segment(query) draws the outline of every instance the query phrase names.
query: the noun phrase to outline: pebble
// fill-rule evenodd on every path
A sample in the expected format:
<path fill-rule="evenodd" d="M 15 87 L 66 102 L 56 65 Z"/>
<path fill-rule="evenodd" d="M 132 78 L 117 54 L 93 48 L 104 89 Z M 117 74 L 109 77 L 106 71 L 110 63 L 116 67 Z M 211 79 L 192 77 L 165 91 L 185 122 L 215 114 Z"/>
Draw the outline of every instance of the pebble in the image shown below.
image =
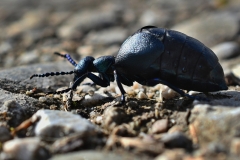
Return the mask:
<path fill-rule="evenodd" d="M 197 39 L 204 44 L 209 47 L 211 47 L 217 44 L 226 40 L 231 39 L 237 34 L 239 28 L 238 25 L 237 16 L 232 13 L 224 12 L 219 12 L 217 13 L 204 13 L 189 20 L 186 20 L 172 27 L 173 30 L 176 30 L 186 34 Z"/>
<path fill-rule="evenodd" d="M 44 143 L 40 141 L 40 139 L 35 137 L 31 137 L 31 138 L 18 139 L 14 139 L 6 142 L 3 144 L 3 159 L 7 159 L 26 160 L 37 160 L 48 159 L 52 156 L 51 155 L 50 151 L 46 148 Z"/>
<path fill-rule="evenodd" d="M 163 135 L 161 139 L 161 143 L 162 141 L 165 145 L 165 147 L 170 148 L 184 148 L 189 150 L 192 149 L 192 142 L 186 135 L 181 132 L 175 132 L 173 133 L 168 133 Z"/>
<path fill-rule="evenodd" d="M 235 154 L 236 155 L 240 156 L 240 138 L 233 138 L 232 140 L 230 149 L 231 153 Z"/>
<path fill-rule="evenodd" d="M 172 150 L 167 150 L 162 154 L 156 157 L 154 160 L 185 160 L 186 152 L 182 149 L 170 149 Z M 189 159 L 191 158 L 187 159 L 186 157 L 186 160 L 195 160 L 193 159 Z M 200 158 L 199 160 L 201 160 Z"/>
<path fill-rule="evenodd" d="M 103 123 L 105 127 L 106 125 L 109 129 L 113 129 L 116 124 L 120 124 L 126 121 L 127 119 L 127 115 L 122 108 L 118 107 L 113 107 L 111 106 L 109 107 L 104 110 L 103 117 Z M 113 127 L 110 127 L 111 126 Z"/>
<path fill-rule="evenodd" d="M 107 26 L 111 26 L 117 23 L 117 21 L 119 14 L 115 9 L 113 6 L 112 10 L 110 7 L 109 10 L 101 9 L 95 9 L 91 10 L 89 9 L 81 10 L 70 17 L 57 31 L 58 36 L 62 38 L 80 38 L 84 32 L 86 32 L 93 29 L 97 29 L 105 27 L 107 24 Z"/>
<path fill-rule="evenodd" d="M 229 41 L 231 42 L 224 42 L 212 47 L 211 48 L 212 51 L 216 54 L 220 61 L 221 60 L 228 59 L 236 57 L 240 55 L 240 47 L 238 43 L 233 41 Z"/>
<path fill-rule="evenodd" d="M 177 96 L 179 94 L 167 86 L 163 85 L 165 86 L 162 86 L 163 89 L 160 89 L 160 93 L 161 92 L 160 96 L 162 96 L 162 98 L 167 99 L 171 99 Z M 162 90 L 162 93 L 161 91 Z"/>
<path fill-rule="evenodd" d="M 95 31 L 89 33 L 86 38 L 86 44 L 97 45 L 105 45 L 120 44 L 125 40 L 127 36 L 127 32 L 126 30 L 122 28 L 117 27 L 115 28 L 107 29 L 95 32 Z"/>
<path fill-rule="evenodd" d="M 169 124 L 168 119 L 160 119 L 162 120 L 157 120 L 157 121 L 153 123 L 152 128 L 152 133 L 162 133 L 167 131 L 168 127 L 168 122 Z"/>
<path fill-rule="evenodd" d="M 19 103 L 14 100 L 7 100 L 7 102 L 6 100 L 1 108 L 2 109 L 6 111 L 8 115 L 10 115 L 11 118 L 8 120 L 8 124 L 13 127 L 16 127 L 27 118 L 27 116 L 24 109 L 22 107 Z"/>
<path fill-rule="evenodd" d="M 105 159 L 114 160 L 125 160 L 129 159 L 133 160 L 137 160 L 141 159 L 141 157 L 129 155 L 129 154 L 124 152 L 124 154 L 114 153 L 113 152 L 111 153 L 102 151 L 90 150 L 82 150 L 84 151 L 73 152 L 65 154 L 61 154 L 53 156 L 50 160 L 64 160 L 68 159 L 73 160 L 79 160 L 83 159 L 90 160 L 107 160 Z"/>
<path fill-rule="evenodd" d="M 9 129 L 6 125 L 7 124 L 0 124 L 0 143 L 3 143 L 11 139 L 12 139 L 12 137 L 11 133 Z"/>
<path fill-rule="evenodd" d="M 144 92 L 140 91 L 137 96 L 137 98 L 142 99 L 147 99 L 148 98 L 146 94 Z"/>
<path fill-rule="evenodd" d="M 235 66 L 234 66 L 231 71 L 232 75 L 238 80 L 235 80 L 239 82 L 240 80 L 240 64 L 239 64 Z"/>
<path fill-rule="evenodd" d="M 12 45 L 11 44 L 7 42 L 2 42 L 4 43 L 0 43 L 0 55 L 3 55 L 7 53 L 12 49 Z"/>
<path fill-rule="evenodd" d="M 81 104 L 84 106 L 93 106 L 101 104 L 112 101 L 114 98 L 115 97 L 111 97 L 111 96 L 98 91 L 97 91 L 93 93 L 93 95 L 88 94 L 88 95 L 85 96 L 83 100 L 81 100 Z"/>
<path fill-rule="evenodd" d="M 40 117 L 40 119 L 37 123 L 35 129 L 34 127 L 34 132 L 37 136 L 44 137 L 50 137 L 54 138 L 62 137 L 68 135 L 72 133 L 82 133 L 91 131 L 95 133 L 98 129 L 98 128 L 92 124 L 92 123 L 78 115 L 73 114 L 69 112 L 60 111 L 56 110 L 38 110 L 32 117 L 33 119 L 37 117 Z"/>
<path fill-rule="evenodd" d="M 189 120 L 190 120 L 190 134 L 195 143 L 197 143 L 203 146 L 207 145 L 210 141 L 215 141 L 222 145 L 226 146 L 231 143 L 231 139 L 236 136 L 236 133 L 239 133 L 240 119 L 240 107 L 232 108 L 225 106 L 214 106 L 198 104 L 193 107 L 192 113 Z M 224 132 L 224 139 L 222 139 L 222 135 Z"/>

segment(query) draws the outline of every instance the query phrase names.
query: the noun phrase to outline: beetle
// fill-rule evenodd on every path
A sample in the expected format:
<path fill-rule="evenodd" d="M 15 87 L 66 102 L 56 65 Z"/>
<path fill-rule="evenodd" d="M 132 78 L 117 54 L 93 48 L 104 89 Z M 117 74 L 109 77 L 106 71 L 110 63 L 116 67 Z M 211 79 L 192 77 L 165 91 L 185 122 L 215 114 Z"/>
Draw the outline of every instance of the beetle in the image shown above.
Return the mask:
<path fill-rule="evenodd" d="M 158 28 L 154 26 L 145 26 L 129 37 L 125 41 L 121 46 L 119 51 L 116 57 L 112 56 L 103 56 L 95 59 L 89 55 L 77 63 L 71 58 L 69 54 L 61 54 L 56 52 L 56 54 L 65 58 L 76 68 L 72 71 L 68 72 L 54 72 L 42 74 L 35 74 L 30 77 L 30 79 L 34 77 L 44 77 L 69 74 L 74 74 L 73 85 L 69 88 L 62 91 L 54 92 L 59 94 L 73 90 L 86 78 L 91 79 L 96 84 L 103 87 L 109 86 L 111 81 L 116 80 L 118 86 L 121 92 L 121 103 L 125 102 L 125 92 L 122 85 L 132 86 L 134 81 L 147 86 L 153 86 L 160 83 L 168 86 L 177 92 L 182 96 L 188 97 L 192 99 L 202 99 L 196 96 L 189 95 L 180 89 L 204 92 L 210 92 L 222 90 L 227 90 L 228 88 L 224 79 L 224 75 L 223 70 L 215 53 L 199 41 L 180 32 L 163 28 Z M 99 76 L 92 73 L 93 72 L 98 72 Z"/>

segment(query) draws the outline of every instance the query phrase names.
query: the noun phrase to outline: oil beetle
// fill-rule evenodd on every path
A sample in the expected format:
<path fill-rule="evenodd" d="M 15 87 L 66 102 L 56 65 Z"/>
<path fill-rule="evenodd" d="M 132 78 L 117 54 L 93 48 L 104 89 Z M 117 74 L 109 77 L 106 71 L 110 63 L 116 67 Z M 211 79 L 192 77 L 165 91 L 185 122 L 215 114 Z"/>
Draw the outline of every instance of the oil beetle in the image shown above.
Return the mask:
<path fill-rule="evenodd" d="M 145 26 L 128 38 L 122 45 L 116 57 L 112 56 L 103 56 L 96 59 L 92 57 L 88 56 L 81 60 L 78 64 L 67 54 L 63 55 L 59 53 L 56 54 L 65 58 L 75 67 L 74 71 L 66 72 L 54 72 L 42 74 L 34 74 L 29 78 L 38 77 L 44 77 L 69 74 L 74 74 L 73 85 L 66 90 L 55 92 L 59 94 L 73 90 L 86 78 L 90 79 L 96 84 L 103 87 L 109 86 L 111 81 L 115 79 L 121 92 L 121 102 L 125 102 L 124 90 L 122 84 L 129 86 L 133 85 L 134 81 L 147 86 L 153 86 L 160 83 L 165 84 L 177 92 L 182 96 L 188 97 L 192 99 L 200 99 L 199 97 L 193 96 L 186 93 L 179 89 L 192 90 L 203 92 L 210 92 L 222 90 L 227 90 L 228 88 L 224 79 L 224 73 L 216 55 L 206 46 L 197 40 L 182 33 L 172 30 L 150 26 Z M 98 72 L 99 77 L 92 73 L 93 72 Z"/>

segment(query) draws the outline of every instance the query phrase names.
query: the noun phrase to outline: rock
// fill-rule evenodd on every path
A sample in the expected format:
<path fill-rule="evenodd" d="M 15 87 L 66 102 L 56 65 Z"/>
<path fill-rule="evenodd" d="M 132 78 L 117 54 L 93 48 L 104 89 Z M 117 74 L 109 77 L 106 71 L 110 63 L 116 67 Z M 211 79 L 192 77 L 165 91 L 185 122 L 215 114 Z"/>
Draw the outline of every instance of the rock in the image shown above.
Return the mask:
<path fill-rule="evenodd" d="M 168 127 L 168 122 L 169 124 L 168 119 L 160 119 L 162 120 L 157 120 L 157 121 L 153 123 L 152 128 L 152 133 L 162 133 L 167 131 Z"/>
<path fill-rule="evenodd" d="M 45 146 L 40 140 L 39 138 L 35 138 L 36 137 L 32 138 L 16 139 L 15 139 L 5 142 L 3 146 L 4 157 L 8 159 L 27 160 L 38 160 L 47 159 L 51 157 L 51 155 L 49 151 Z"/>
<path fill-rule="evenodd" d="M 9 129 L 6 125 L 7 124 L 3 125 L 5 124 L 0 124 L 0 143 L 2 144 L 7 141 L 13 138 L 12 137 L 12 136 Z"/>
<path fill-rule="evenodd" d="M 181 132 L 174 132 L 172 133 L 168 133 L 163 135 L 161 139 L 161 143 L 162 141 L 165 145 L 165 147 L 170 148 L 184 148 L 190 150 L 192 149 L 192 142 L 186 135 Z"/>
<path fill-rule="evenodd" d="M 73 114 L 69 112 L 66 112 L 54 110 L 39 110 L 31 117 L 34 119 L 39 117 L 40 119 L 37 123 L 35 129 L 34 127 L 34 131 L 35 135 L 42 137 L 47 137 L 56 138 L 65 136 L 74 133 L 78 133 L 93 132 L 93 133 L 98 131 L 98 128 L 92 124 L 92 123 L 78 115 Z"/>
<path fill-rule="evenodd" d="M 185 158 L 187 154 L 186 153 L 183 149 L 173 149 L 171 150 L 167 150 L 162 154 L 156 157 L 154 160 L 181 160 L 185 159 L 184 156 Z"/>
<path fill-rule="evenodd" d="M 17 61 L 18 65 L 29 64 L 36 63 L 38 60 L 39 54 L 37 50 L 32 50 L 34 51 L 25 52 L 27 53 L 22 53 L 21 56 L 19 56 Z"/>
<path fill-rule="evenodd" d="M 142 99 L 147 99 L 148 98 L 146 94 L 144 92 L 140 91 L 137 96 L 137 98 Z"/>
<path fill-rule="evenodd" d="M 16 127 L 27 118 L 26 110 L 22 108 L 22 106 L 16 102 L 17 101 L 10 99 L 12 100 L 6 100 L 1 108 L 0 107 L 1 113 L 6 113 L 6 117 L 8 117 L 7 123 L 12 127 Z"/>
<path fill-rule="evenodd" d="M 240 65 L 238 65 L 234 66 L 231 70 L 231 73 L 233 77 L 235 83 L 240 83 Z"/>
<path fill-rule="evenodd" d="M 0 86 L 4 88 L 6 90 L 0 89 L 0 116 L 0 117 L 4 119 L 7 119 L 7 123 L 12 127 L 16 127 L 17 126 L 23 121 L 30 117 L 34 113 L 41 108 L 43 108 L 47 107 L 46 104 L 41 103 L 37 100 L 31 97 L 29 97 L 24 94 L 11 93 L 11 92 L 5 90 L 16 91 L 23 88 L 22 87 L 22 86 L 15 83 L 10 82 L 6 81 L 2 82 L 0 78 Z"/>
<path fill-rule="evenodd" d="M 212 48 L 212 50 L 217 56 L 220 60 L 229 59 L 236 57 L 240 55 L 240 47 L 238 43 L 232 41 L 230 42 L 224 42 L 212 47 L 211 50 Z"/>
<path fill-rule="evenodd" d="M 9 69 L 3 70 L 0 71 L 0 85 L 2 89 L 13 92 L 13 93 L 17 92 L 18 93 L 23 90 L 24 92 L 27 89 L 38 88 L 36 89 L 42 90 L 47 92 L 60 88 L 60 86 L 68 86 L 70 81 L 71 82 L 73 78 L 71 75 L 58 77 L 60 76 L 46 77 L 42 78 L 36 77 L 30 80 L 30 76 L 34 74 L 40 74 L 48 72 L 64 71 L 68 71 L 73 69 L 71 65 L 66 65 L 66 63 L 52 63 L 50 64 L 38 64 L 27 66 L 22 66 Z"/>
<path fill-rule="evenodd" d="M 7 42 L 4 42 L 0 44 L 0 55 L 2 56 L 7 53 L 12 49 L 12 45 L 11 44 Z"/>
<path fill-rule="evenodd" d="M 88 106 L 94 106 L 102 104 L 108 102 L 112 101 L 114 98 L 115 97 L 111 97 L 111 96 L 101 92 L 97 91 L 93 93 L 93 95 L 88 94 L 88 95 L 85 96 L 83 100 L 81 100 L 81 103 L 82 105 L 87 107 Z"/>
<path fill-rule="evenodd" d="M 72 160 L 87 159 L 91 160 L 89 159 L 95 160 L 93 159 L 100 160 L 112 159 L 117 160 L 124 160 L 128 159 L 135 160 L 142 159 L 142 157 L 135 156 L 129 155 L 129 153 L 120 154 L 116 153 L 110 153 L 102 151 L 95 151 L 87 150 L 89 151 L 84 151 L 74 152 L 66 154 L 62 154 L 56 155 L 49 160 L 63 160 L 70 159 Z M 147 160 L 147 158 L 145 159 Z"/>
<path fill-rule="evenodd" d="M 231 143 L 231 139 L 240 133 L 240 118 L 239 120 L 240 114 L 240 109 L 239 107 L 235 108 L 233 108 L 226 106 L 217 106 L 203 105 L 199 104 L 199 105 L 194 106 L 190 119 L 191 124 L 190 125 L 190 134 L 194 142 L 202 146 L 205 146 L 209 144 L 209 142 L 219 142 L 217 143 L 224 145 L 222 146 L 227 146 Z M 222 136 L 223 132 L 224 134 L 224 139 Z"/>
<path fill-rule="evenodd" d="M 118 144 L 127 149 L 128 148 L 133 148 L 136 152 L 141 153 L 150 153 L 153 155 L 157 155 L 162 153 L 164 149 L 163 144 L 156 140 L 151 137 L 153 136 L 145 135 L 141 138 L 137 137 L 128 137 L 114 136 L 110 136 L 107 142 L 107 146 L 109 147 L 113 147 L 114 145 Z"/>
<path fill-rule="evenodd" d="M 118 23 L 119 15 L 119 9 L 117 6 L 113 7 L 114 6 L 110 7 L 109 5 L 109 8 L 96 9 L 88 10 L 90 9 L 82 10 L 81 10 L 72 16 L 57 30 L 57 34 L 62 38 L 80 38 L 84 32 L 95 29 L 103 28 L 106 26 L 111 26 Z"/>
<path fill-rule="evenodd" d="M 216 13 L 209 13 L 203 14 L 197 17 L 192 18 L 194 19 L 187 20 L 172 27 L 173 30 L 176 30 L 195 38 L 204 44 L 209 47 L 211 47 L 221 42 L 231 39 L 237 34 L 239 27 L 238 28 L 237 17 L 232 13 L 224 12 L 220 12 Z"/>
<path fill-rule="evenodd" d="M 100 132 L 94 132 L 91 130 L 84 132 L 78 132 L 68 136 L 60 138 L 55 141 L 51 147 L 51 150 L 54 154 L 59 153 L 65 153 L 78 150 L 87 149 L 96 149 L 104 146 L 106 141 L 102 135 L 102 133 Z"/>
<path fill-rule="evenodd" d="M 142 27 L 143 26 L 151 25 L 156 26 L 166 26 L 166 24 L 170 21 L 171 17 L 169 13 L 168 15 L 165 11 L 161 10 L 158 10 L 156 11 L 152 9 L 151 9 L 144 11 L 139 20 Z M 164 15 L 165 13 L 165 16 L 158 16 L 160 15 Z"/>
<path fill-rule="evenodd" d="M 239 156 L 240 154 L 240 138 L 233 138 L 231 144 L 231 148 L 230 149 L 231 153 L 232 153 Z"/>
<path fill-rule="evenodd" d="M 126 30 L 122 28 L 116 27 L 117 28 L 113 28 L 102 30 L 97 32 L 93 32 L 95 31 L 89 33 L 86 38 L 86 44 L 97 45 L 104 45 L 121 44 L 127 37 L 127 32 Z"/>
<path fill-rule="evenodd" d="M 112 129 L 116 126 L 114 125 L 120 124 L 126 121 L 127 119 L 127 115 L 122 108 L 118 107 L 115 107 L 111 106 L 107 108 L 106 108 L 103 114 L 103 122 L 104 126 L 108 127 L 108 129 Z"/>

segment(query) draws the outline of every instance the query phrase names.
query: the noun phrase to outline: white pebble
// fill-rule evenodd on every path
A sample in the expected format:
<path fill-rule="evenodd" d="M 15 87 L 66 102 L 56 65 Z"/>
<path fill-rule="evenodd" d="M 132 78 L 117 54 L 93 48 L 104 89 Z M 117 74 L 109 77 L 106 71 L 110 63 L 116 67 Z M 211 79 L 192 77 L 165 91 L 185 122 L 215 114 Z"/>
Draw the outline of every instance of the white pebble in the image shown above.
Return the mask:
<path fill-rule="evenodd" d="M 39 97 L 39 101 L 42 102 L 46 102 L 47 100 L 47 98 L 45 97 Z"/>
<path fill-rule="evenodd" d="M 148 97 L 147 96 L 144 92 L 140 91 L 137 96 L 139 99 L 147 99 Z"/>

